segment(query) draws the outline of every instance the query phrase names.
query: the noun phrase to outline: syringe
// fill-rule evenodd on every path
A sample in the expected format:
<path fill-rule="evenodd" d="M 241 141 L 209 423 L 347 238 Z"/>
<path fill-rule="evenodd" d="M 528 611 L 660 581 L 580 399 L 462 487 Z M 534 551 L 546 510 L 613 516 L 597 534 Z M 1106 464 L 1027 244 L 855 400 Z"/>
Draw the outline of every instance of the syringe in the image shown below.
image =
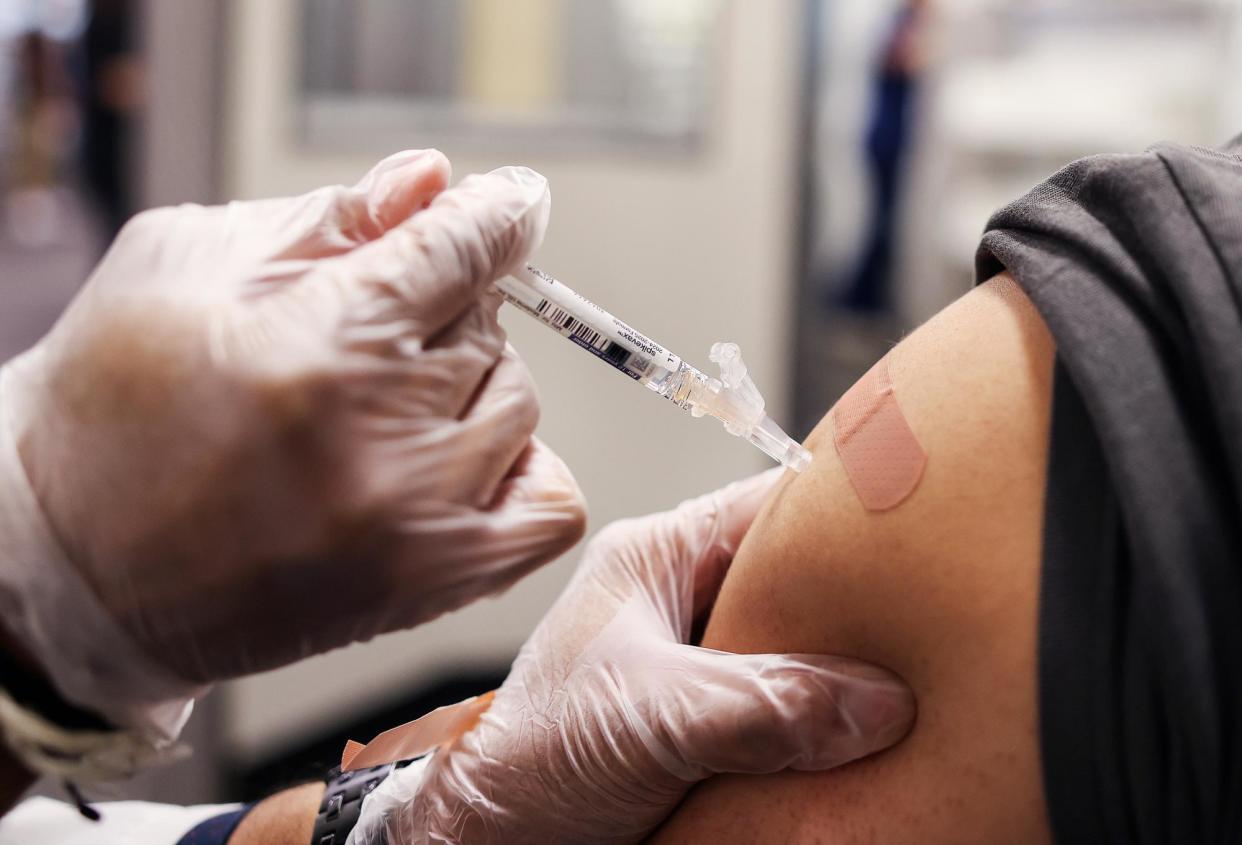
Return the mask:
<path fill-rule="evenodd" d="M 765 412 L 763 399 L 748 374 L 736 343 L 715 343 L 708 357 L 721 366 L 721 379 L 710 377 L 536 267 L 528 264 L 495 284 L 506 300 L 610 365 L 697 417 L 707 414 L 719 419 L 729 433 L 742 437 L 785 466 L 799 473 L 811 462 L 812 454 L 786 434 Z"/>

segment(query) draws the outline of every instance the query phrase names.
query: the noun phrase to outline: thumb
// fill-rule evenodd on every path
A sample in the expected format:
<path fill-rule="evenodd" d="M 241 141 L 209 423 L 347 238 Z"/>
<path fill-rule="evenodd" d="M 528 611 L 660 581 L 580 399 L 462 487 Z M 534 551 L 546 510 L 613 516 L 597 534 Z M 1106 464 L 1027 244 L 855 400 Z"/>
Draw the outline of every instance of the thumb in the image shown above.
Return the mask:
<path fill-rule="evenodd" d="M 670 726 L 670 735 L 681 738 L 679 751 L 687 763 L 706 774 L 727 772 L 761 774 L 787 769 L 826 770 L 890 747 L 908 733 L 917 712 L 913 693 L 897 676 L 879 667 L 846 658 L 814 655 L 739 655 L 694 648 L 695 674 L 702 681 L 679 696 L 687 703 L 685 724 Z"/>
<path fill-rule="evenodd" d="M 681 504 L 673 513 L 683 533 L 682 548 L 693 552 L 689 561 L 693 568 L 693 605 L 691 618 L 698 619 L 714 604 L 726 574 L 743 539 L 764 503 L 771 497 L 785 473 L 782 467 L 775 467 L 748 478 L 734 482 L 715 492 Z"/>

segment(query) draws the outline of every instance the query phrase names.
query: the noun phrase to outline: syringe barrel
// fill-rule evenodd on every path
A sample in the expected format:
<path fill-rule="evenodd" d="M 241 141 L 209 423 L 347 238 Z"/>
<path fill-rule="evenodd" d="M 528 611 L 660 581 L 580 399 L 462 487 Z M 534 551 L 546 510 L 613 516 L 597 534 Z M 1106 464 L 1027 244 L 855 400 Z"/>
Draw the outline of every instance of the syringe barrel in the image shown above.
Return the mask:
<path fill-rule="evenodd" d="M 679 357 L 539 269 L 528 264 L 495 284 L 509 302 L 633 379 L 645 382 L 651 380 L 661 381 L 682 369 L 683 363 Z"/>
<path fill-rule="evenodd" d="M 810 453 L 787 436 L 764 412 L 763 400 L 746 371 L 735 344 L 718 344 L 713 348 L 712 359 L 722 362 L 722 380 L 709 377 L 674 354 L 529 263 L 495 284 L 506 300 L 582 348 L 695 416 L 709 414 L 721 420 L 729 432 L 742 437 L 785 465 L 799 472 L 810 461 Z M 717 348 L 733 352 L 717 359 Z"/>

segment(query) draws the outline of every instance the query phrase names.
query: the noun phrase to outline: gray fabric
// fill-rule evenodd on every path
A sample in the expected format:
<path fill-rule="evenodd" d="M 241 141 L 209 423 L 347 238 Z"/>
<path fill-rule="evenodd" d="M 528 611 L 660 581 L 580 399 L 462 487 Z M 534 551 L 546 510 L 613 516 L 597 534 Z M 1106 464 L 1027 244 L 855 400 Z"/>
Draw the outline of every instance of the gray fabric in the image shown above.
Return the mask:
<path fill-rule="evenodd" d="M 992 217 L 975 262 L 980 282 L 1007 267 L 1035 303 L 1058 342 L 1058 369 L 1049 469 L 1040 616 L 1041 745 L 1051 821 L 1059 842 L 1242 842 L 1242 424 L 1242 161 L 1242 136 L 1219 152 L 1164 143 L 1140 155 L 1104 155 L 1077 161 Z"/>

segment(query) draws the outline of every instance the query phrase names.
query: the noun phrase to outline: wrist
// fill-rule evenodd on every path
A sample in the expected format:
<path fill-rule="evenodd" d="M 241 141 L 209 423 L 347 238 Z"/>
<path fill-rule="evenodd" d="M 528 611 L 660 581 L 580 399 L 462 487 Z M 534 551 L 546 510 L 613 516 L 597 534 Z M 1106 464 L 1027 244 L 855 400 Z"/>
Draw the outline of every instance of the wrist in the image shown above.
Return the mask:
<path fill-rule="evenodd" d="M 192 686 L 168 677 L 145 656 L 113 620 L 63 552 L 42 511 L 18 451 L 18 433 L 31 429 L 29 398 L 22 385 L 37 377 L 37 349 L 0 368 L 0 617 L 3 621 L 3 666 L 0 670 L 0 730 L 8 757 L 15 762 L 6 771 L 46 774 L 82 784 L 128 777 L 141 768 L 169 759 L 178 752 L 170 746 L 190 712 Z"/>
<path fill-rule="evenodd" d="M 5 774 L 14 774 L 15 784 L 27 781 L 30 775 L 47 775 L 63 780 L 70 786 L 124 778 L 149 765 L 174 759 L 183 754 L 184 748 L 154 742 L 137 732 L 118 729 L 95 712 L 67 702 L 30 660 L 23 661 L 0 649 L 0 739 L 6 752 Z M 74 787 L 70 789 L 85 814 L 90 815 Z"/>
<path fill-rule="evenodd" d="M 38 348 L 0 368 L 0 612 L 9 653 L 43 675 L 66 702 L 100 714 L 108 722 L 160 743 L 174 740 L 189 714 L 193 698 L 205 691 L 171 675 L 140 650 L 104 607 L 66 555 L 43 512 L 18 451 L 18 435 L 36 423 L 26 418 L 32 413 L 24 384 L 37 378 Z"/>
<path fill-rule="evenodd" d="M 228 841 L 228 845 L 305 845 L 312 842 L 312 833 L 317 811 L 321 803 L 325 787 L 319 783 L 311 783 L 286 790 L 261 801 L 250 810 L 238 825 Z M 343 845 L 343 841 L 338 841 L 333 845 Z"/>

